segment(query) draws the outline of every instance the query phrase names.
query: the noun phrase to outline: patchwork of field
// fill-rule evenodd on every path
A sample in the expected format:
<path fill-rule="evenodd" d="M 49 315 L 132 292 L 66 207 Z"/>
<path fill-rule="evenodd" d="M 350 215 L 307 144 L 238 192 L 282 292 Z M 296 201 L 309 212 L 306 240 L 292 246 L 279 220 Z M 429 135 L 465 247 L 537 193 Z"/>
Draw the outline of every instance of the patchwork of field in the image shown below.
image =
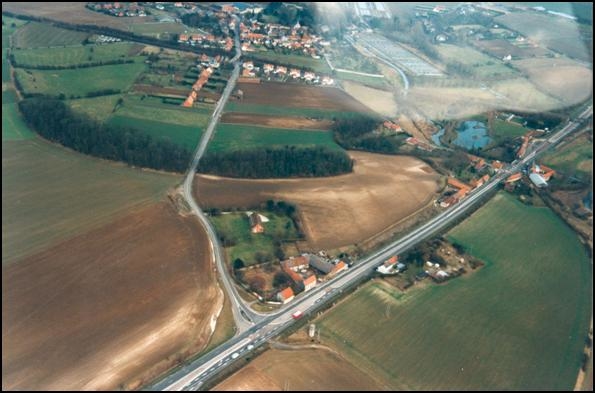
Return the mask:
<path fill-rule="evenodd" d="M 100 121 L 106 121 L 114 112 L 119 106 L 117 101 L 122 98 L 123 100 L 123 95 L 119 94 L 113 94 L 115 95 L 97 96 L 99 97 L 74 99 L 66 101 L 73 110 L 84 113 Z"/>
<path fill-rule="evenodd" d="M 433 198 L 438 188 L 439 176 L 422 161 L 409 156 L 390 156 L 360 152 L 348 152 L 355 161 L 353 173 L 339 176 L 314 179 L 310 178 L 263 180 L 232 179 L 206 175 L 197 175 L 200 186 L 194 190 L 199 204 L 205 208 L 216 207 L 225 208 L 254 206 L 269 199 L 288 201 L 298 206 L 308 243 L 313 250 L 332 249 L 360 242 L 378 233 L 421 208 Z"/>
<path fill-rule="evenodd" d="M 211 333 L 210 316 L 219 309 L 223 300 L 219 294 L 209 259 L 209 247 L 205 233 L 194 218 L 181 218 L 170 204 L 159 203 L 123 216 L 109 224 L 63 242 L 2 269 L 2 366 L 3 388 L 10 390 L 105 390 L 138 388 L 141 382 L 174 365 L 177 360 L 205 347 Z"/>
<path fill-rule="evenodd" d="M 361 116 L 361 113 L 353 111 L 340 111 L 311 108 L 289 107 L 276 106 L 272 105 L 251 104 L 235 101 L 228 101 L 225 107 L 225 111 L 233 113 L 237 112 L 249 114 L 254 114 L 274 116 L 281 116 L 304 117 L 319 119 L 325 119 L 348 118 L 357 116 Z"/>
<path fill-rule="evenodd" d="M 341 149 L 334 140 L 331 131 L 261 127 L 239 124 L 220 124 L 217 129 L 213 138 L 208 147 L 209 152 L 238 150 L 259 147 L 282 147 L 287 145 L 294 146 L 323 146 L 333 149 Z"/>
<path fill-rule="evenodd" d="M 248 365 L 215 387 L 213 391 L 233 391 L 258 390 L 279 391 L 283 390 L 298 391 L 318 390 L 325 391 L 339 391 L 343 390 L 356 391 L 385 390 L 383 386 L 379 384 L 372 378 L 332 351 L 321 349 L 309 349 L 305 348 L 293 350 L 270 350 L 259 356 Z"/>
<path fill-rule="evenodd" d="M 447 44 L 441 44 L 434 46 L 442 58 L 444 63 L 453 62 L 459 62 L 470 66 L 474 76 L 483 80 L 497 78 L 508 77 L 519 74 L 513 69 L 505 66 L 500 59 L 496 59 L 486 55 L 470 47 L 464 47 Z"/>
<path fill-rule="evenodd" d="M 212 105 L 205 105 L 198 108 L 185 108 L 177 105 L 163 104 L 162 99 L 151 97 L 142 97 L 134 95 L 127 95 L 124 99 L 123 105 L 118 107 L 115 115 L 144 120 L 148 120 L 185 126 L 199 127 L 203 127 L 207 125 L 212 113 Z"/>
<path fill-rule="evenodd" d="M 384 90 L 390 90 L 390 86 L 386 77 L 384 78 L 361 75 L 337 70 L 335 75 L 339 79 L 344 81 L 348 81 L 357 82 L 369 87 Z"/>
<path fill-rule="evenodd" d="M 262 126 L 277 128 L 301 129 L 322 130 L 329 130 L 332 125 L 332 122 L 328 120 L 300 117 L 282 116 L 268 116 L 260 114 L 255 114 L 232 112 L 223 114 L 221 121 L 222 123 L 239 124 Z"/>
<path fill-rule="evenodd" d="M 5 141 L 29 139 L 34 137 L 34 133 L 30 130 L 24 122 L 18 111 L 17 104 L 15 103 L 4 103 L 3 99 L 2 110 L 2 137 L 3 145 Z"/>
<path fill-rule="evenodd" d="M 14 46 L 17 48 L 26 48 L 53 47 L 69 45 L 80 45 L 90 34 L 77 31 L 63 29 L 47 24 L 36 22 L 30 22 L 14 35 Z"/>
<path fill-rule="evenodd" d="M 104 62 L 116 60 L 124 60 L 130 56 L 138 53 L 139 49 L 142 49 L 142 45 L 124 42 L 120 42 L 104 45 L 96 45 L 74 46 L 51 48 L 22 49 L 12 51 L 17 64 L 22 65 L 38 66 L 42 65 L 51 66 L 63 66 L 80 65 L 97 62 Z"/>
<path fill-rule="evenodd" d="M 357 112 L 368 112 L 369 110 L 361 104 L 341 90 L 336 88 L 330 88 L 269 82 L 258 84 L 237 83 L 238 88 L 244 92 L 242 104 L 251 104 L 266 105 L 293 108 L 301 108 L 322 109 L 338 111 Z"/>
<path fill-rule="evenodd" d="M 485 261 L 486 265 L 472 275 L 458 278 L 443 285 L 433 285 L 404 293 L 380 280 L 371 282 L 317 320 L 322 343 L 337 349 L 353 364 L 397 390 L 480 390 L 486 388 L 508 390 L 568 390 L 573 388 L 579 367 L 592 304 L 591 285 L 592 270 L 587 256 L 576 235 L 550 209 L 525 206 L 509 195 L 501 193 L 448 234 L 449 238 L 465 246 L 468 251 Z"/>
<path fill-rule="evenodd" d="M 592 93 L 592 88 L 593 74 L 591 69 L 577 62 L 567 58 L 546 58 L 526 59 L 513 62 L 514 66 L 522 70 L 538 88 L 548 94 L 557 98 L 566 105 L 572 105 L 581 102 L 589 97 Z"/>
<path fill-rule="evenodd" d="M 483 40 L 475 41 L 474 45 L 483 51 L 496 58 L 501 59 L 506 56 L 510 55 L 517 58 L 542 57 L 552 53 L 545 48 L 537 46 L 521 45 L 515 45 L 504 39 L 494 39 L 492 40 Z"/>
<path fill-rule="evenodd" d="M 179 176 L 158 173 L 130 168 L 124 165 L 88 157 L 51 144 L 37 137 L 22 141 L 3 141 L 2 148 L 2 234 L 2 264 L 12 263 L 21 258 L 77 234 L 111 221 L 116 215 L 161 199 L 168 188 L 173 186 L 180 180 Z M 21 132 L 14 129 L 9 135 Z"/>
<path fill-rule="evenodd" d="M 569 19 L 546 14 L 531 12 L 515 12 L 502 15 L 494 19 L 499 23 L 519 32 L 535 41 L 543 44 L 549 48 L 573 58 L 588 62 L 591 62 L 591 55 L 587 47 L 592 41 L 592 29 L 590 35 L 584 33 L 579 27 L 578 23 Z"/>
<path fill-rule="evenodd" d="M 384 116 L 392 117 L 397 115 L 397 105 L 392 91 L 385 91 L 372 88 L 358 83 L 345 81 L 343 84 L 346 92 L 352 97 L 360 102 L 372 111 Z"/>
<path fill-rule="evenodd" d="M 132 84 L 137 77 L 146 67 L 145 63 L 139 62 L 128 64 L 109 65 L 97 67 L 61 70 L 31 70 L 15 69 L 15 75 L 22 86 L 25 93 L 32 94 L 41 94 L 58 95 L 63 94 L 67 97 L 80 97 L 91 93 L 108 89 L 120 91 L 126 91 Z"/>

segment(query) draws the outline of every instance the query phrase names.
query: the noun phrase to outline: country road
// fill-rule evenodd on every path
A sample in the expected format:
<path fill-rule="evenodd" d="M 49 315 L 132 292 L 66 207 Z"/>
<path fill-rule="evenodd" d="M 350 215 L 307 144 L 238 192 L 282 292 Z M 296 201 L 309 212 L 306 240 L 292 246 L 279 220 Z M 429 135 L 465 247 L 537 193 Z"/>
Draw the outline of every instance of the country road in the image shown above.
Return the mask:
<path fill-rule="evenodd" d="M 306 315 L 312 314 L 322 305 L 330 301 L 345 289 L 362 281 L 378 266 L 395 254 L 400 254 L 451 225 L 468 213 L 471 208 L 488 199 L 494 192 L 497 186 L 511 174 L 520 171 L 524 166 L 529 164 L 538 156 L 561 141 L 565 137 L 582 126 L 584 120 L 592 115 L 592 104 L 578 116 L 576 120 L 570 121 L 560 130 L 535 147 L 523 158 L 515 161 L 497 174 L 481 187 L 472 191 L 465 199 L 399 239 L 355 263 L 349 270 L 341 273 L 335 278 L 299 296 L 292 302 L 284 306 L 276 312 L 265 316 L 259 315 L 259 320 L 250 327 L 217 348 L 179 369 L 152 386 L 151 390 L 197 390 L 209 379 L 220 372 L 236 359 L 262 345 L 294 323 L 292 314 L 299 310 Z M 221 270 L 222 275 L 225 279 L 225 270 Z"/>

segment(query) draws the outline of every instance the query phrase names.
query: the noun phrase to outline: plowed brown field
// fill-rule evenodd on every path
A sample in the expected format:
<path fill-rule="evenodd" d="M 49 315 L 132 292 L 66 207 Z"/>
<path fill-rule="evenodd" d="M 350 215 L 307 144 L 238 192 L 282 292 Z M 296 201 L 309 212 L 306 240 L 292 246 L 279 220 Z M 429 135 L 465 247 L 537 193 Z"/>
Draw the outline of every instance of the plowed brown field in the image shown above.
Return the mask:
<path fill-rule="evenodd" d="M 242 103 L 251 104 L 272 105 L 285 107 L 324 109 L 342 111 L 370 112 L 370 110 L 343 91 L 337 88 L 319 87 L 293 84 L 268 82 L 264 82 L 260 84 L 238 83 L 237 87 L 244 92 Z"/>
<path fill-rule="evenodd" d="M 332 120 L 324 120 L 310 119 L 301 117 L 281 116 L 273 116 L 254 114 L 232 112 L 223 114 L 221 121 L 222 123 L 243 124 L 248 124 L 278 128 L 299 129 L 329 130 L 332 124 Z"/>
<path fill-rule="evenodd" d="M 382 231 L 393 224 L 418 210 L 433 198 L 438 188 L 439 175 L 428 167 L 424 162 L 410 156 L 391 156 L 359 152 L 349 152 L 350 156 L 355 159 L 354 172 L 346 175 L 322 178 L 278 179 L 254 180 L 225 178 L 207 175 L 198 175 L 198 186 L 195 190 L 199 203 L 203 208 L 216 207 L 224 208 L 239 207 L 252 207 L 269 199 L 283 200 L 296 204 L 299 208 L 309 244 L 314 249 L 331 249 L 360 242 Z"/>
<path fill-rule="evenodd" d="M 209 248 L 204 231 L 194 219 L 180 217 L 167 203 L 160 203 L 130 214 L 100 228 L 68 240 L 3 268 L 2 277 L 2 388 L 9 390 L 109 390 L 139 386 L 141 381 L 154 377 L 151 372 L 163 371 L 192 350 L 196 352 L 204 348 L 211 333 L 210 322 L 211 316 L 222 300 L 212 272 Z"/>

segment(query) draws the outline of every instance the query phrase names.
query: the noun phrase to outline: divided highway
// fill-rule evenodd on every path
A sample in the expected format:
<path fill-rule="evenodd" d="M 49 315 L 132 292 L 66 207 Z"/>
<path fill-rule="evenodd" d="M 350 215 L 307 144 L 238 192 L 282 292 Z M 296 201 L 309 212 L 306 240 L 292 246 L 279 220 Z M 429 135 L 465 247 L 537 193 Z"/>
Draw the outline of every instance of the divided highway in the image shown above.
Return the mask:
<path fill-rule="evenodd" d="M 592 104 L 579 115 L 575 121 L 570 121 L 559 131 L 537 146 L 523 158 L 516 161 L 493 177 L 481 187 L 472 191 L 468 197 L 396 241 L 354 264 L 354 266 L 337 277 L 299 296 L 295 300 L 274 313 L 264 316 L 260 313 L 257 322 L 219 347 L 181 368 L 151 387 L 155 390 L 197 390 L 210 378 L 221 371 L 240 356 L 248 353 L 282 331 L 294 322 L 292 314 L 298 311 L 309 314 L 341 292 L 344 288 L 357 283 L 364 278 L 391 256 L 403 252 L 447 227 L 466 214 L 469 209 L 489 196 L 499 184 L 511 174 L 517 172 L 530 163 L 539 155 L 558 143 L 565 137 L 580 127 L 586 119 L 592 115 Z M 217 238 L 211 232 L 210 235 L 215 243 Z M 224 280 L 225 270 L 220 267 Z"/>

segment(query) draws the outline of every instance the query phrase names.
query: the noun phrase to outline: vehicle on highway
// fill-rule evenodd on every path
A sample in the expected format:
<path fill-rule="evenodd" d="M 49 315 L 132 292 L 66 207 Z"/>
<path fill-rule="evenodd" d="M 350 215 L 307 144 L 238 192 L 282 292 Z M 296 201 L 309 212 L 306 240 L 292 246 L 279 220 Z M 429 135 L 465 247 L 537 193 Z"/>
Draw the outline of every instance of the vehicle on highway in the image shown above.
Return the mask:
<path fill-rule="evenodd" d="M 294 319 L 298 319 L 302 317 L 303 315 L 302 311 L 299 310 L 297 311 L 292 314 L 292 318 Z"/>
<path fill-rule="evenodd" d="M 238 352 L 234 352 L 231 356 L 232 359 L 237 359 L 239 357 L 239 353 Z"/>

